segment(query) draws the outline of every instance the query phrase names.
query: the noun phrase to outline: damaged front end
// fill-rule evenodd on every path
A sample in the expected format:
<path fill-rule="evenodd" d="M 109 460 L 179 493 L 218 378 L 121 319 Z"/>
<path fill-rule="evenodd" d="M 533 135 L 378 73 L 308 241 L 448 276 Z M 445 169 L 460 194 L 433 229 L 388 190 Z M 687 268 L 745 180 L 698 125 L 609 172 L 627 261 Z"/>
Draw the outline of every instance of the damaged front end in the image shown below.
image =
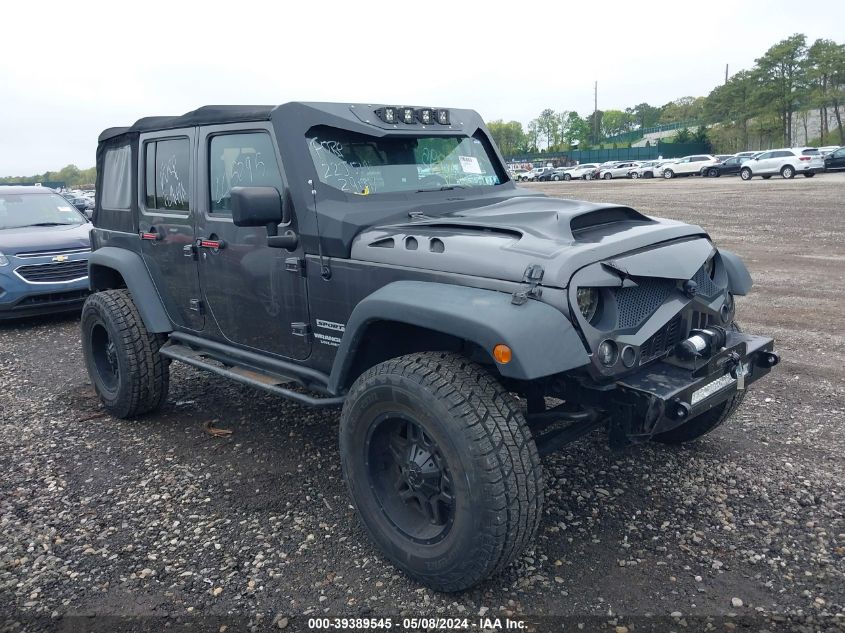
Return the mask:
<path fill-rule="evenodd" d="M 736 325 L 734 296 L 746 294 L 752 281 L 740 259 L 731 253 L 715 249 L 709 240 L 702 237 L 680 240 L 585 266 L 574 274 L 567 289 L 573 322 L 577 324 L 585 346 L 591 351 L 590 363 L 579 371 L 555 377 L 544 394 L 565 400 L 565 404 L 549 411 L 529 410 L 529 421 L 534 425 L 540 449 L 545 454 L 597 427 L 607 425 L 612 447 L 647 441 L 688 422 L 735 396 L 768 373 L 779 361 L 771 338 L 742 333 Z M 558 427 L 544 435 L 539 431 L 554 426 Z"/>

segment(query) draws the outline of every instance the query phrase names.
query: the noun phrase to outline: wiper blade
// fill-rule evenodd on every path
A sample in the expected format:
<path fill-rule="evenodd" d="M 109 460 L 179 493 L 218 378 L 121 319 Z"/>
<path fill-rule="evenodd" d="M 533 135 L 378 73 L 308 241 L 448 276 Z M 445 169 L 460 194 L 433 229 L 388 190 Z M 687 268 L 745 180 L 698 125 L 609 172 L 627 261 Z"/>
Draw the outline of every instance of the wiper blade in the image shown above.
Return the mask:
<path fill-rule="evenodd" d="M 444 185 L 440 187 L 436 188 L 419 189 L 415 192 L 428 192 L 447 191 L 457 189 L 466 189 L 465 185 L 455 184 L 453 185 Z"/>
<path fill-rule="evenodd" d="M 26 225 L 22 225 L 20 228 L 30 227 L 37 226 L 70 226 L 76 223 L 52 222 L 41 222 L 39 223 L 35 223 Z"/>

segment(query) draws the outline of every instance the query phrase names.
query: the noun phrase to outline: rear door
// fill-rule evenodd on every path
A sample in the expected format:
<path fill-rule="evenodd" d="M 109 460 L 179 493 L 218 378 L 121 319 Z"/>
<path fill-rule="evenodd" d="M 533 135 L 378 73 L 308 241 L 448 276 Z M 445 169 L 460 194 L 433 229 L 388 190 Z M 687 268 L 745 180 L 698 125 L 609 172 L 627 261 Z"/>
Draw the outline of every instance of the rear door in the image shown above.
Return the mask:
<path fill-rule="evenodd" d="M 196 146 L 196 133 L 194 127 L 140 135 L 139 144 L 139 237 L 142 242 L 142 256 L 172 321 L 179 326 L 198 331 L 204 328 L 204 317 L 200 303 L 201 296 L 196 261 L 194 257 L 196 198 L 193 170 Z"/>
<path fill-rule="evenodd" d="M 765 174 L 772 173 L 775 160 L 774 157 L 774 152 L 765 152 L 759 156 L 755 160 L 749 161 L 749 166 L 754 174 Z"/>
<path fill-rule="evenodd" d="M 311 348 L 307 288 L 304 273 L 304 256 L 300 246 L 296 251 L 267 247 L 267 229 L 263 227 L 236 227 L 232 221 L 230 192 L 236 186 L 272 186 L 282 193 L 285 181 L 282 163 L 269 122 L 200 127 L 199 142 L 199 168 L 198 233 L 200 239 L 211 245 L 199 248 L 199 269 L 205 305 L 224 339 L 232 343 L 292 359 L 302 360 L 309 356 Z"/>

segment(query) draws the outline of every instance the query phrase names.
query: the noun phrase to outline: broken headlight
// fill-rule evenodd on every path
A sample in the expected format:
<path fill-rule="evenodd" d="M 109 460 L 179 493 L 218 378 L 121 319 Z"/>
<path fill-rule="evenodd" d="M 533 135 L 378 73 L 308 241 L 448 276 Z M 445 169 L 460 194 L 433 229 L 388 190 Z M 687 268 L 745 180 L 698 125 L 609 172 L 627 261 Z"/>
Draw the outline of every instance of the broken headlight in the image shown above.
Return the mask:
<path fill-rule="evenodd" d="M 578 307 L 583 317 L 589 322 L 595 317 L 599 306 L 599 291 L 595 288 L 578 288 L 576 295 Z"/>

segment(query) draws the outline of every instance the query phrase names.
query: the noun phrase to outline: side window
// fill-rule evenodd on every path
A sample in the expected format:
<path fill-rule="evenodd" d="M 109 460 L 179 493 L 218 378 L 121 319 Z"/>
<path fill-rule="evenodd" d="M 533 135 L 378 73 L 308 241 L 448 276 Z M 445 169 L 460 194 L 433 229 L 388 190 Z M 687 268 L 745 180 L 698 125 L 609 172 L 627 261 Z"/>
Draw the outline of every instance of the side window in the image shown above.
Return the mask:
<path fill-rule="evenodd" d="M 129 143 L 115 148 L 106 150 L 103 161 L 102 196 L 101 206 L 106 209 L 117 210 L 129 210 L 131 205 L 131 149 Z"/>
<path fill-rule="evenodd" d="M 225 134 L 213 136 L 210 141 L 209 156 L 210 209 L 212 213 L 231 213 L 231 188 L 238 186 L 272 186 L 281 192 L 283 187 L 281 176 L 271 138 L 267 132 Z"/>
<path fill-rule="evenodd" d="M 765 152 L 757 157 L 757 160 L 763 160 L 767 159 L 772 158 L 772 152 Z"/>
<path fill-rule="evenodd" d="M 788 157 L 792 157 L 794 156 L 793 152 L 789 151 L 780 151 L 775 153 L 775 157 L 781 158 Z"/>
<path fill-rule="evenodd" d="M 190 145 L 187 137 L 147 142 L 144 147 L 145 183 L 144 199 L 146 208 L 164 211 L 189 211 Z"/>

